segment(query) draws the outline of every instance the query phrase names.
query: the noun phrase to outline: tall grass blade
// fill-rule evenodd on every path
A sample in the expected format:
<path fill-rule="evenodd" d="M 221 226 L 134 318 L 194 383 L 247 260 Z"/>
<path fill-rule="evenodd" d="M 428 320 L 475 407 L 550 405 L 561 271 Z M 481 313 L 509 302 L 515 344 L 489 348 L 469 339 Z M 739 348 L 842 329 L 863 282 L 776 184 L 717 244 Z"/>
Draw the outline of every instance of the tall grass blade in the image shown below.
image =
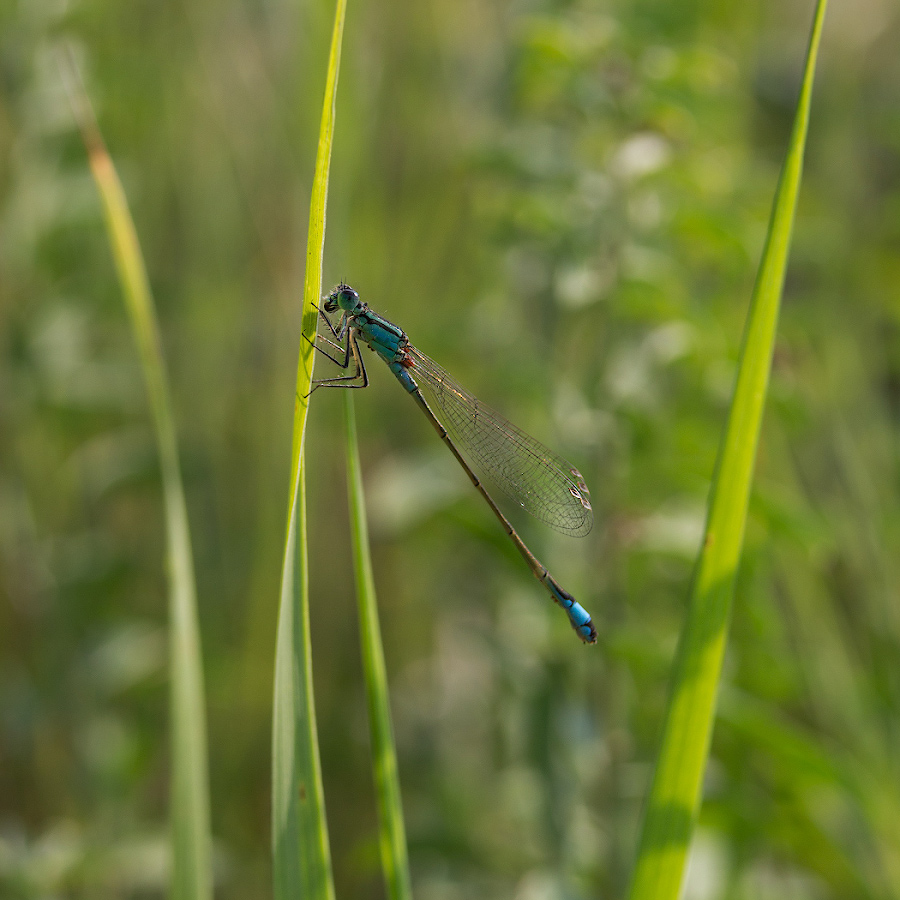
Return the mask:
<path fill-rule="evenodd" d="M 391 720 L 386 671 L 379 624 L 377 600 L 372 569 L 352 391 L 344 391 L 350 518 L 361 636 L 361 640 L 375 783 L 379 814 L 379 846 L 388 900 L 411 900 L 412 894 L 401 795 Z"/>
<path fill-rule="evenodd" d="M 787 154 L 780 177 L 742 344 L 735 390 L 713 481 L 705 536 L 692 587 L 687 618 L 681 638 L 660 752 L 648 801 L 630 893 L 631 900 L 661 900 L 679 897 L 692 833 L 699 808 L 702 778 L 706 763 L 732 599 L 743 538 L 748 502 L 775 338 L 779 308 L 802 169 L 816 59 L 827 0 L 817 2 L 799 100 Z"/>
<path fill-rule="evenodd" d="M 273 709 L 273 794 L 272 799 L 274 890 L 276 900 L 332 900 L 334 893 L 315 719 L 309 620 L 307 534 L 303 448 L 314 355 L 310 339 L 314 339 L 318 315 L 315 306 L 321 295 L 322 268 L 327 192 L 334 129 L 335 103 L 346 2 L 337 0 L 310 207 L 302 319 L 302 331 L 296 384 L 290 490 L 277 631 Z"/>
<path fill-rule="evenodd" d="M 62 56 L 61 65 L 103 207 L 105 222 L 134 336 L 137 344 L 152 411 L 160 461 L 164 500 L 169 598 L 172 770 L 170 793 L 172 832 L 172 865 L 171 896 L 177 900 L 212 900 L 210 823 L 204 695 L 194 571 L 186 505 L 178 459 L 177 443 L 160 335 L 143 258 L 122 185 L 107 151 L 72 57 Z"/>

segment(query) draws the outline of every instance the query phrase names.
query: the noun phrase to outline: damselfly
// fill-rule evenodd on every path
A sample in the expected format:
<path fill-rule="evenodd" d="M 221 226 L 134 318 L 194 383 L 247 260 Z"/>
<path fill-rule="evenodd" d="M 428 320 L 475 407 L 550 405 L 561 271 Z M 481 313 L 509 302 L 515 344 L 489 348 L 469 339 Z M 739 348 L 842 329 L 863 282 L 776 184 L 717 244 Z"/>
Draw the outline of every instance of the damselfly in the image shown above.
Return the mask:
<path fill-rule="evenodd" d="M 543 522 L 566 535 L 584 536 L 592 529 L 593 517 L 587 486 L 577 469 L 474 397 L 446 373 L 441 367 L 410 344 L 406 334 L 398 327 L 368 308 L 353 288 L 341 283 L 325 298 L 320 312 L 334 339 L 317 334 L 317 338 L 339 353 L 337 357 L 315 342 L 313 346 L 343 369 L 354 369 L 349 375 L 313 381 L 313 391 L 319 387 L 366 388 L 369 379 L 359 351 L 358 341 L 362 341 L 384 361 L 430 421 L 505 529 L 536 578 L 542 583 L 557 604 L 565 610 L 576 633 L 585 643 L 596 643 L 596 631 L 589 614 L 550 574 L 547 569 L 529 550 L 481 482 L 473 468 L 498 485 L 516 503 Z M 424 386 L 443 418 L 438 418 L 419 388 Z M 472 465 L 468 463 L 456 443 L 468 452 Z M 329 316 L 341 310 L 336 323 Z"/>

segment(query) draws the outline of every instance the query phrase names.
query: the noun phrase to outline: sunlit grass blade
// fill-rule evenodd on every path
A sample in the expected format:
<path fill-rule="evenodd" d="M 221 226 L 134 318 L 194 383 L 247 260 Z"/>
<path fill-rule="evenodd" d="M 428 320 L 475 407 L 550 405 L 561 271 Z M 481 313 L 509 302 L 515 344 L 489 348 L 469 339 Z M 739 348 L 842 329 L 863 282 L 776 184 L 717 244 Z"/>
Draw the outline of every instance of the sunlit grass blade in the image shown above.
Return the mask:
<path fill-rule="evenodd" d="M 314 356 L 312 344 L 318 315 L 315 305 L 320 298 L 327 192 L 334 129 L 335 105 L 346 2 L 337 0 L 311 198 L 301 333 L 296 387 L 290 489 L 277 630 L 273 709 L 273 774 L 272 801 L 274 893 L 277 900 L 331 900 L 334 894 L 315 717 L 309 620 L 307 537 L 303 447 Z"/>
<path fill-rule="evenodd" d="M 350 517 L 365 681 L 374 775 L 379 813 L 379 846 L 388 897 L 392 900 L 408 900 L 412 897 L 401 795 L 391 720 L 387 680 L 369 546 L 367 522 L 352 392 L 344 391 Z"/>
<path fill-rule="evenodd" d="M 172 767 L 170 794 L 172 833 L 172 863 L 171 896 L 177 900 L 205 900 L 212 897 L 211 850 L 205 709 L 195 581 L 187 512 L 178 459 L 177 443 L 159 329 L 141 250 L 124 191 L 104 143 L 72 58 L 63 56 L 61 66 L 102 203 L 105 222 L 134 336 L 137 344 L 151 406 L 160 460 L 165 515 L 169 600 Z"/>
<path fill-rule="evenodd" d="M 699 807 L 701 786 L 707 758 L 733 594 L 743 538 L 748 502 L 774 344 L 780 302 L 801 175 L 815 66 L 827 0 L 819 0 L 815 11 L 804 75 L 791 137 L 777 189 L 743 340 L 734 395 L 712 484 L 706 532 L 691 591 L 688 614 L 681 637 L 661 747 L 645 815 L 630 893 L 631 900 L 675 898 L 680 895 L 688 850 Z"/>

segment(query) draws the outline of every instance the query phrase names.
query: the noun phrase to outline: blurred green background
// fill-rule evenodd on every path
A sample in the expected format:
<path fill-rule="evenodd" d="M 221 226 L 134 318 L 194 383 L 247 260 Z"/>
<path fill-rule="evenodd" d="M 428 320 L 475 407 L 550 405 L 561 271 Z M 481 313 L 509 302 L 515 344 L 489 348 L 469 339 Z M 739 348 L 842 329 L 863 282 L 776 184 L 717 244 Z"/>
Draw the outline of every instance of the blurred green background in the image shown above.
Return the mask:
<path fill-rule="evenodd" d="M 372 387 L 356 397 L 416 898 L 427 900 L 485 897 L 536 900 L 621 896 L 627 883 L 744 318 L 793 111 L 812 3 L 386 0 L 348 5 L 326 240 L 325 287 L 343 278 L 473 391 L 576 463 L 591 486 L 597 524 L 588 539 L 570 540 L 515 517 L 535 552 L 595 616 L 600 646 L 581 647 L 424 419 L 381 366 L 371 364 Z M 158 466 L 144 390 L 95 193 L 52 54 L 60 39 L 73 40 L 106 138 L 131 202 L 165 334 L 195 548 L 208 695 L 217 897 L 269 898 L 269 765 L 275 615 L 285 515 L 308 198 L 333 10 L 331 3 L 8 0 L 0 5 L 0 895 L 4 898 L 155 898 L 165 894 L 168 760 L 163 527 Z M 832 0 L 817 78 L 806 168 L 720 705 L 686 898 L 887 898 L 900 896 L 900 492 L 897 451 L 900 404 L 900 11 L 888 0 Z M 382 897 L 347 524 L 339 396 L 317 392 L 308 428 L 312 618 L 320 741 L 338 897 Z"/>

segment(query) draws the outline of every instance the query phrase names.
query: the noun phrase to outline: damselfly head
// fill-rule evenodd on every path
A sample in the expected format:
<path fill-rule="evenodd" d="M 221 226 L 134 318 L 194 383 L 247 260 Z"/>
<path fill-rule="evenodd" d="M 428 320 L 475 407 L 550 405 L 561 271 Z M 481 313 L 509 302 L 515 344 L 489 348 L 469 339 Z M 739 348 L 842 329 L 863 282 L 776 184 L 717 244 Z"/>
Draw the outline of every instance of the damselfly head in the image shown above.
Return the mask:
<path fill-rule="evenodd" d="M 363 305 L 360 300 L 358 292 L 348 285 L 342 283 L 333 289 L 324 302 L 324 310 L 327 312 L 334 312 L 339 308 L 344 311 L 352 313 L 360 309 Z"/>

